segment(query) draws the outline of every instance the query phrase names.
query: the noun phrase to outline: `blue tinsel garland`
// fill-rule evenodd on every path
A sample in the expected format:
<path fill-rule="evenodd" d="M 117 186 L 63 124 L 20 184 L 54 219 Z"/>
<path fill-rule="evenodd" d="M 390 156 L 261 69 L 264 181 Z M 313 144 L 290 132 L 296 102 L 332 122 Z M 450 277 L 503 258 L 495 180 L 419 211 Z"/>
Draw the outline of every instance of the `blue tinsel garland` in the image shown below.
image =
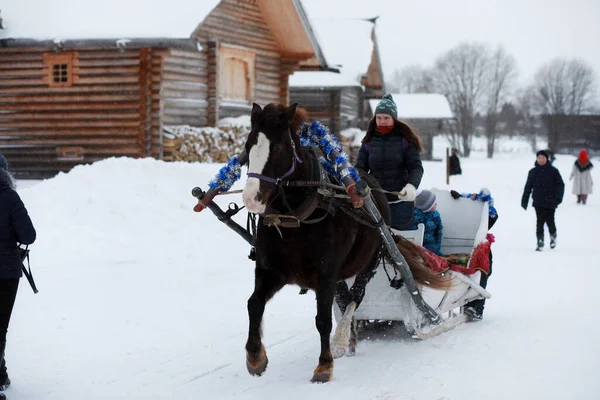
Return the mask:
<path fill-rule="evenodd" d="M 327 158 L 320 157 L 319 160 L 326 170 L 333 176 L 340 179 L 350 175 L 356 183 L 360 180 L 359 174 L 354 167 L 348 167 L 349 158 L 347 154 L 343 151 L 342 146 L 335 135 L 331 134 L 328 128 L 316 120 L 315 121 L 310 124 L 302 124 L 300 131 L 301 144 L 305 147 L 314 146 L 318 146 Z M 332 162 L 327 159 L 334 151 L 339 154 Z"/>
<path fill-rule="evenodd" d="M 209 187 L 213 189 L 220 189 L 221 192 L 227 192 L 233 185 L 236 181 L 240 179 L 241 175 L 241 166 L 238 161 L 238 157 L 234 156 L 230 162 L 226 165 L 221 168 L 215 178 L 209 182 Z"/>
<path fill-rule="evenodd" d="M 329 129 L 316 120 L 311 124 L 303 124 L 299 133 L 302 147 L 319 147 L 328 158 L 333 151 L 339 154 L 332 162 L 323 157 L 319 158 L 320 162 L 331 175 L 339 179 L 349 175 L 357 182 L 360 180 L 359 174 L 354 167 L 348 167 L 349 156 L 342 149 L 342 145 L 333 134 L 330 133 Z M 228 191 L 241 176 L 241 166 L 236 155 L 230 162 L 221 168 L 215 178 L 209 182 L 209 187 L 213 189 L 218 189 L 222 192 Z"/>
<path fill-rule="evenodd" d="M 488 202 L 489 208 L 489 216 L 494 217 L 497 215 L 497 211 L 494 206 L 494 201 L 491 195 L 492 194 L 487 193 L 482 190 L 478 193 L 462 193 L 461 192 L 460 197 L 467 198 L 472 198 L 472 196 L 475 196 L 473 200 L 485 202 Z"/>

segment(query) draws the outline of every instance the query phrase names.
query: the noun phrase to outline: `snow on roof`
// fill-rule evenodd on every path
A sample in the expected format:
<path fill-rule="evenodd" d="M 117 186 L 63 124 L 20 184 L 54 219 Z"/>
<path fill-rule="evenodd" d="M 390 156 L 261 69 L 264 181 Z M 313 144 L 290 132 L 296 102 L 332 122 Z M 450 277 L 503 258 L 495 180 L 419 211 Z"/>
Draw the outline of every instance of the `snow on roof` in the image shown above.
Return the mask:
<path fill-rule="evenodd" d="M 171 0 L 167 2 L 156 0 L 64 0 L 58 3 L 42 0 L 15 0 L 2 4 L 2 18 L 5 29 L 0 31 L 0 39 L 8 38 L 21 39 L 106 39 L 129 38 L 189 38 L 195 29 L 221 0 Z"/>
<path fill-rule="evenodd" d="M 360 77 L 366 74 L 370 64 L 374 45 L 371 36 L 374 24 L 368 21 L 356 19 L 316 19 L 310 18 L 311 24 L 328 64 L 336 69 L 340 65 L 340 73 L 316 72 L 297 72 L 290 76 L 290 86 L 302 87 L 309 86 L 360 86 Z"/>
<path fill-rule="evenodd" d="M 393 98 L 397 106 L 398 112 L 398 118 L 403 119 L 445 119 L 454 117 L 447 99 L 443 94 L 393 94 Z M 380 100 L 375 98 L 374 100 L 369 100 L 369 104 L 372 112 L 374 113 L 376 107 Z"/>

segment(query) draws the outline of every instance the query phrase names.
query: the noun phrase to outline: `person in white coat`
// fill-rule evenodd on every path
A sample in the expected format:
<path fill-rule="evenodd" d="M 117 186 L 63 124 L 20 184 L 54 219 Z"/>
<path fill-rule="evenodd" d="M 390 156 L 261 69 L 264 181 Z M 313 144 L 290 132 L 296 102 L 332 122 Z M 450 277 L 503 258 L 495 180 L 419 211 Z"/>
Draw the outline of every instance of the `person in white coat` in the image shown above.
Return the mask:
<path fill-rule="evenodd" d="M 591 163 L 585 150 L 581 150 L 578 158 L 574 163 L 570 177 L 570 180 L 573 180 L 573 184 L 572 193 L 577 196 L 577 204 L 586 204 L 588 195 L 593 193 L 593 182 L 591 174 L 591 169 L 593 168 L 593 164 Z"/>

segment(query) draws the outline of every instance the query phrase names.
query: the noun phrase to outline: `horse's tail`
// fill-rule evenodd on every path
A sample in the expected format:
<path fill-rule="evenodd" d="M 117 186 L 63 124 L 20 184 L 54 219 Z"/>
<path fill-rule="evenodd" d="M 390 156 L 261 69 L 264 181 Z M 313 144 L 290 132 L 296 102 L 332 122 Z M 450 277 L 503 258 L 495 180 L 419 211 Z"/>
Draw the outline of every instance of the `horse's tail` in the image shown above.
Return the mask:
<path fill-rule="evenodd" d="M 412 273 L 414 279 L 417 284 L 427 286 L 431 288 L 443 290 L 448 290 L 452 284 L 451 279 L 446 275 L 442 275 L 431 270 L 423 254 L 422 248 L 416 245 L 410 241 L 399 236 L 396 240 L 396 245 L 406 260 Z"/>

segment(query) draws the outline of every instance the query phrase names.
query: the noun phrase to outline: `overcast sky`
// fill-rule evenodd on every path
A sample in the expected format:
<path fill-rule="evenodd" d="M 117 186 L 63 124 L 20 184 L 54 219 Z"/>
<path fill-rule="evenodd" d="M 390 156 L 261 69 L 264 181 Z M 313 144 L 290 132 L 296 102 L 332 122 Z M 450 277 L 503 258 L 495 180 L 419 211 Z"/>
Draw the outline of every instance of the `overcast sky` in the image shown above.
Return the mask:
<path fill-rule="evenodd" d="M 600 0 L 379 0 L 301 0 L 311 18 L 321 17 L 342 18 L 368 18 L 380 15 L 377 25 L 378 39 L 385 74 L 388 78 L 393 70 L 411 64 L 431 66 L 440 54 L 464 41 L 479 41 L 491 44 L 503 44 L 508 52 L 517 59 L 521 83 L 527 83 L 541 65 L 556 57 L 577 57 L 586 61 L 596 71 L 596 76 L 600 78 Z M 348 46 L 350 52 L 352 43 L 345 43 L 340 37 L 340 45 Z"/>

